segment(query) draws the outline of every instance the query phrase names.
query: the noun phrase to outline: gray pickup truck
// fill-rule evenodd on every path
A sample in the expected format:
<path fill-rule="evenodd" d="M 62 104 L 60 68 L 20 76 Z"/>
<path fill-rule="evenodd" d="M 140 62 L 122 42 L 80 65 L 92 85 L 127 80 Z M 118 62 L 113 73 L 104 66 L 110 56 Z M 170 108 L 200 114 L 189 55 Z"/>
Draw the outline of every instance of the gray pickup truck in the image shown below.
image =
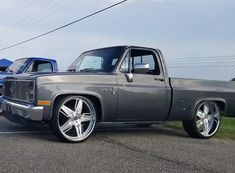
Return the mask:
<path fill-rule="evenodd" d="M 145 126 L 149 126 L 160 121 L 161 122 L 178 120 L 183 122 L 183 126 L 185 130 L 190 136 L 198 138 L 209 138 L 216 134 L 220 126 L 222 114 L 231 115 L 235 115 L 235 82 L 229 82 L 196 80 L 169 78 L 163 56 L 160 50 L 150 48 L 130 46 L 118 46 L 93 50 L 82 53 L 72 64 L 68 69 L 68 72 L 47 74 L 30 74 L 10 76 L 4 80 L 3 89 L 3 102 L 4 116 L 10 120 L 19 123 L 37 121 L 49 123 L 54 134 L 63 141 L 70 142 L 80 142 L 88 138 L 95 128 L 96 123 L 105 122 L 116 122 L 131 123 Z"/>

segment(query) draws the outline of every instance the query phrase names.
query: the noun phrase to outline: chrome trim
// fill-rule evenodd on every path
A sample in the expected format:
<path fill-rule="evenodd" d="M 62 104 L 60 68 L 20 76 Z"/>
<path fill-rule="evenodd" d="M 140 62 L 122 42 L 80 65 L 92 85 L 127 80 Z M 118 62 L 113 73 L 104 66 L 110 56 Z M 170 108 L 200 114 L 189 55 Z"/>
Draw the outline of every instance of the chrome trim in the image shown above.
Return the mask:
<path fill-rule="evenodd" d="M 150 68 L 149 64 L 145 63 L 136 63 L 134 66 L 134 70 L 137 69 L 149 69 Z"/>
<path fill-rule="evenodd" d="M 43 106 L 41 106 L 25 105 L 17 103 L 6 100 L 3 100 L 2 104 L 2 108 L 4 112 L 5 110 L 9 115 L 9 113 L 12 114 L 22 117 L 26 119 L 29 119 L 35 121 L 41 121 L 43 118 Z M 27 114 L 20 113 L 21 111 L 25 111 L 26 113 Z"/>
<path fill-rule="evenodd" d="M 136 63 L 134 66 L 134 67 L 133 71 L 134 69 L 134 73 L 141 74 L 145 74 L 149 73 L 150 66 L 148 65 L 150 64 L 144 63 Z"/>
<path fill-rule="evenodd" d="M 95 109 L 93 105 L 87 98 L 79 96 L 71 96 L 63 102 L 63 103 L 59 109 L 58 114 L 57 121 L 59 129 L 62 135 L 66 138 L 72 141 L 80 141 L 86 139 L 92 132 L 95 126 L 96 122 L 96 113 Z M 69 108 L 67 105 L 69 102 L 73 104 L 74 109 Z"/>
<path fill-rule="evenodd" d="M 9 78 L 8 76 L 7 81 L 18 81 L 29 82 L 34 80 L 31 79 L 23 79 Z"/>
<path fill-rule="evenodd" d="M 126 73 L 125 75 L 128 82 L 133 82 L 133 79 L 134 77 L 132 73 Z"/>

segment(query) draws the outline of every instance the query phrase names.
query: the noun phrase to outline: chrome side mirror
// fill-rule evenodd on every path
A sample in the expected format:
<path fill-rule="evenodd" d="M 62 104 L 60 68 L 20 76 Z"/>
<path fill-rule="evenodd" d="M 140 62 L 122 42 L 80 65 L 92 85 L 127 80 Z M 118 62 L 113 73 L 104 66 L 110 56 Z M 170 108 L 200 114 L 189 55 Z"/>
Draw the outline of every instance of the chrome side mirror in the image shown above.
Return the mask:
<path fill-rule="evenodd" d="M 133 74 L 131 73 L 126 73 L 125 75 L 128 82 L 133 82 Z"/>
<path fill-rule="evenodd" d="M 149 73 L 149 68 L 150 68 L 149 64 L 145 63 L 136 63 L 134 66 L 134 73 L 141 74 L 145 74 Z"/>

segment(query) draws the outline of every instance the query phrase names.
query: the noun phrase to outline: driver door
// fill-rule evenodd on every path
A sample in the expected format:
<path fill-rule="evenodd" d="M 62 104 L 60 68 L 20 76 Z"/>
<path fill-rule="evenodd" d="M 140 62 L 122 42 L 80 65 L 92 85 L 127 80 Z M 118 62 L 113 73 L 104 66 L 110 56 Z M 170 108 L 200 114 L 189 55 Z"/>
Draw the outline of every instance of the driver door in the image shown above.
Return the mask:
<path fill-rule="evenodd" d="M 123 60 L 120 68 L 120 72 L 117 76 L 118 85 L 119 101 L 119 109 L 118 120 L 123 121 L 161 121 L 165 119 L 168 113 L 168 108 L 166 103 L 167 99 L 167 91 L 162 70 L 159 57 L 151 50 L 135 49 L 130 49 Z M 139 73 L 135 72 L 134 68 L 136 64 L 142 64 L 149 65 L 149 71 L 147 72 L 144 71 Z M 133 77 L 133 81 L 128 79 L 128 75 Z"/>

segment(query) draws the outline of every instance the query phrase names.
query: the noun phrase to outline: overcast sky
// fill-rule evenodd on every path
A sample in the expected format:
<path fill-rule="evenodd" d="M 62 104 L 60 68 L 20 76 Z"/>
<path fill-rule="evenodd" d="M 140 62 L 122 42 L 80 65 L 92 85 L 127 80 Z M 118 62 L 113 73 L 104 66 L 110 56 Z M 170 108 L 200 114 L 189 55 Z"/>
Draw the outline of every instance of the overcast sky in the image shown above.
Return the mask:
<path fill-rule="evenodd" d="M 83 51 L 106 46 L 121 45 L 136 45 L 160 48 L 167 59 L 215 55 L 228 55 L 235 54 L 235 0 L 127 0 L 129 1 L 120 6 L 88 19 L 69 27 L 28 43 L 6 50 L 0 52 L 0 56 L 14 60 L 21 57 L 27 57 L 32 56 L 56 58 L 59 64 L 60 69 L 65 70 Z M 118 1 L 119 0 L 36 0 L 0 0 L 0 48 L 10 45 L 70 22 Z"/>

